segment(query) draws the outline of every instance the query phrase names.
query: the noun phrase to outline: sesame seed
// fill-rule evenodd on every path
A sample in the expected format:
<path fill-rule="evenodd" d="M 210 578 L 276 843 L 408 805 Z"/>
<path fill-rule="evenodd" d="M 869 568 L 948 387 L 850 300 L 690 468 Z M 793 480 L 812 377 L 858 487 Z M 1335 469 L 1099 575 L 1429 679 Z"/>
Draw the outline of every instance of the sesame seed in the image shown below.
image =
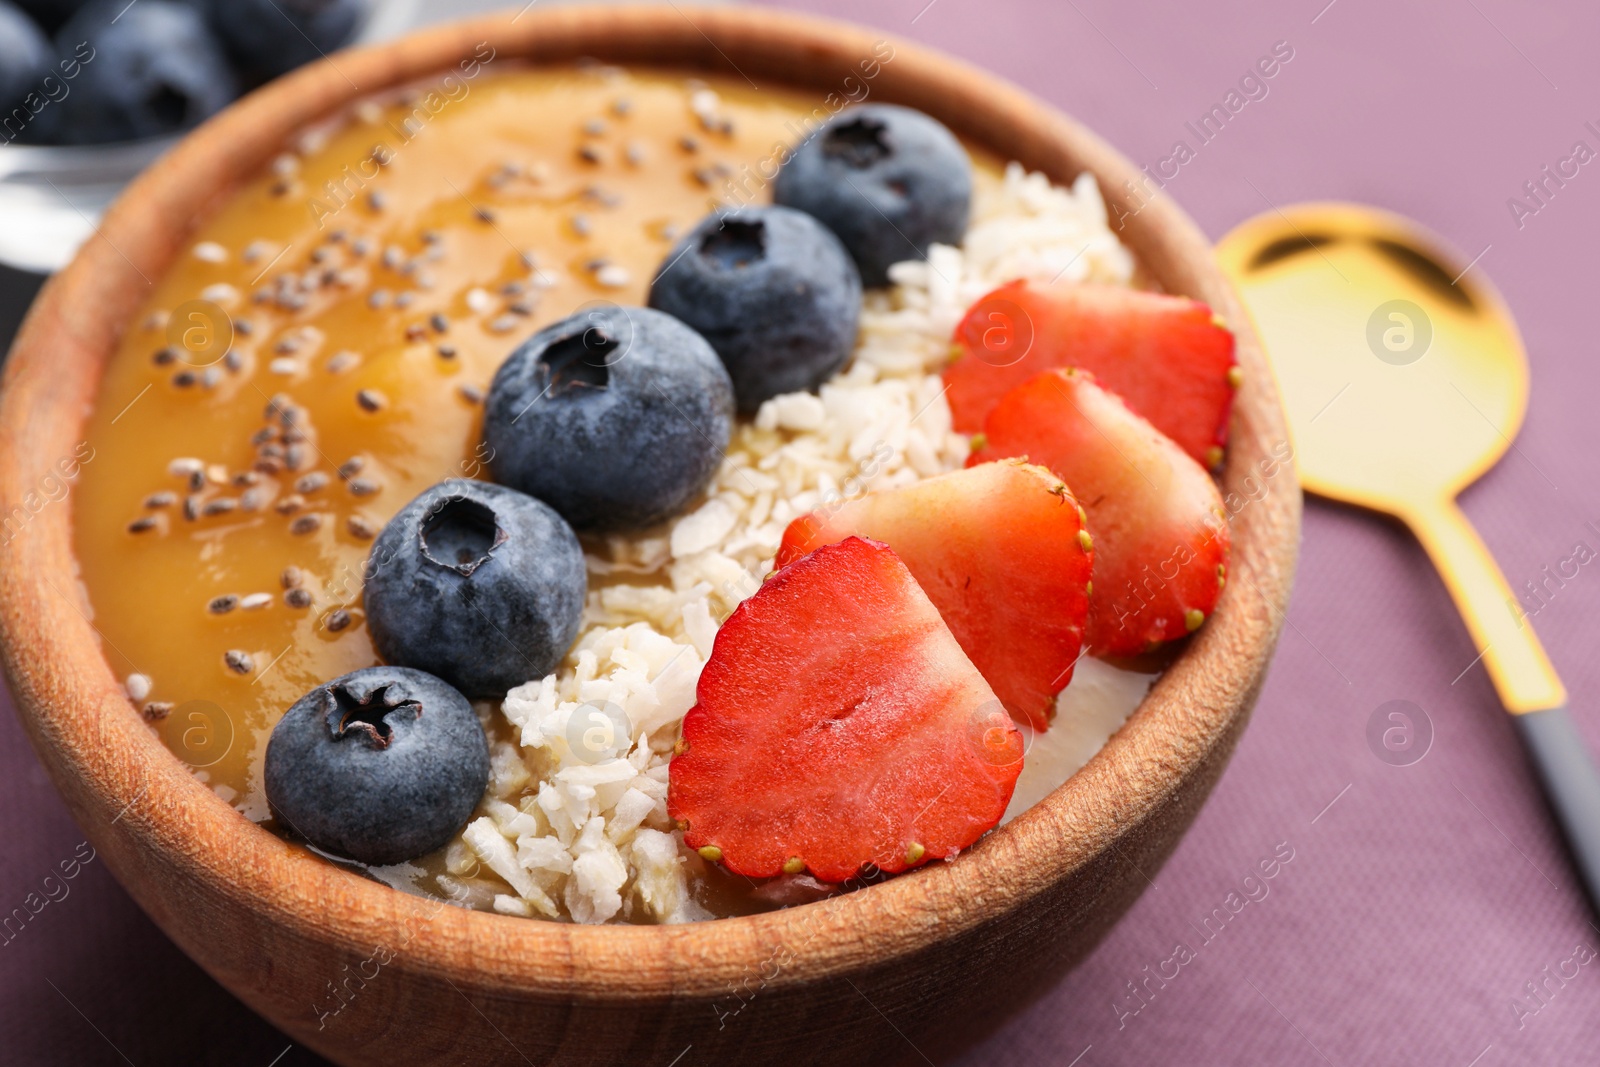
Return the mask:
<path fill-rule="evenodd" d="M 292 588 L 285 592 L 283 598 L 287 607 L 298 609 L 310 607 L 313 598 L 309 592 L 302 588 Z"/>
<path fill-rule="evenodd" d="M 230 613 L 239 603 L 239 598 L 233 594 L 225 594 L 214 597 L 207 602 L 206 609 L 210 614 L 219 615 Z"/>
<path fill-rule="evenodd" d="M 160 491 L 145 497 L 144 507 L 151 509 L 157 509 L 170 507 L 177 502 L 177 495 L 170 491 Z"/>
<path fill-rule="evenodd" d="M 258 592 L 243 597 L 239 602 L 239 607 L 243 610 L 259 610 L 269 605 L 273 599 L 270 593 Z"/>
<path fill-rule="evenodd" d="M 294 492 L 304 494 L 311 494 L 325 487 L 329 481 L 328 475 L 324 472 L 316 471 L 304 475 L 297 480 L 294 485 Z"/>
<path fill-rule="evenodd" d="M 481 314 L 491 309 L 494 305 L 494 298 L 488 291 L 480 287 L 476 287 L 468 291 L 465 297 L 465 302 L 468 308 L 475 313 Z"/>
<path fill-rule="evenodd" d="M 353 536 L 363 540 L 369 540 L 376 536 L 377 531 L 369 521 L 359 516 L 351 515 L 347 521 L 347 529 Z"/>
<path fill-rule="evenodd" d="M 128 532 L 136 534 L 146 532 L 157 527 L 158 521 L 155 516 L 142 516 L 128 523 L 127 528 Z"/>
<path fill-rule="evenodd" d="M 214 484 L 220 485 L 227 484 L 229 480 L 229 474 L 227 468 L 221 464 L 211 464 L 206 467 L 205 474 L 206 478 Z"/>
<path fill-rule="evenodd" d="M 330 613 L 326 618 L 326 627 L 331 632 L 339 632 L 347 628 L 352 620 L 347 609 L 339 608 Z"/>
<path fill-rule="evenodd" d="M 332 374 L 341 374 L 356 366 L 360 361 L 360 356 L 352 351 L 347 350 L 336 353 L 326 364 L 326 370 Z"/>
<path fill-rule="evenodd" d="M 226 262 L 228 258 L 227 249 L 218 243 L 210 241 L 206 241 L 195 245 L 192 251 L 194 256 L 204 262 L 220 264 Z"/>
<path fill-rule="evenodd" d="M 305 507 L 305 499 L 297 494 L 289 494 L 277 501 L 274 508 L 280 515 L 291 515 Z"/>
<path fill-rule="evenodd" d="M 349 491 L 353 496 L 362 497 L 374 495 L 380 491 L 382 487 L 381 483 L 373 479 L 359 477 L 350 480 L 348 485 Z"/>
<path fill-rule="evenodd" d="M 282 587 L 287 590 L 300 587 L 304 581 L 304 573 L 300 568 L 290 565 L 281 572 L 279 580 Z"/>
<path fill-rule="evenodd" d="M 361 409 L 370 413 L 375 412 L 384 407 L 387 401 L 383 394 L 375 390 L 363 389 L 356 394 L 356 402 Z"/>
<path fill-rule="evenodd" d="M 270 372 L 277 375 L 286 376 L 295 374 L 299 369 L 300 365 L 298 361 L 291 357 L 280 357 L 270 360 L 268 367 Z"/>
<path fill-rule="evenodd" d="M 125 680 L 125 690 L 131 699 L 135 701 L 141 701 L 149 695 L 153 686 L 152 680 L 147 676 L 141 673 L 131 673 Z"/>
<path fill-rule="evenodd" d="M 620 288 L 629 284 L 631 276 L 626 269 L 618 265 L 611 264 L 600 268 L 596 273 L 596 281 L 607 288 Z"/>
<path fill-rule="evenodd" d="M 290 525 L 290 533 L 297 536 L 306 535 L 319 529 L 321 525 L 321 516 L 315 513 L 311 513 L 296 517 Z"/>
<path fill-rule="evenodd" d="M 247 652 L 234 649 L 224 653 L 224 662 L 227 668 L 235 673 L 242 675 L 252 673 L 254 665 L 253 659 Z"/>
<path fill-rule="evenodd" d="M 166 719 L 174 709 L 175 705 L 169 702 L 149 702 L 142 708 L 142 715 L 145 720 L 152 723 Z"/>
<path fill-rule="evenodd" d="M 347 480 L 362 470 L 365 465 L 365 459 L 360 456 L 353 456 L 340 465 L 337 469 L 337 473 L 340 478 Z"/>
<path fill-rule="evenodd" d="M 207 389 L 211 389 L 220 383 L 222 375 L 222 368 L 215 366 L 209 366 L 202 373 L 200 379 L 202 386 Z"/>

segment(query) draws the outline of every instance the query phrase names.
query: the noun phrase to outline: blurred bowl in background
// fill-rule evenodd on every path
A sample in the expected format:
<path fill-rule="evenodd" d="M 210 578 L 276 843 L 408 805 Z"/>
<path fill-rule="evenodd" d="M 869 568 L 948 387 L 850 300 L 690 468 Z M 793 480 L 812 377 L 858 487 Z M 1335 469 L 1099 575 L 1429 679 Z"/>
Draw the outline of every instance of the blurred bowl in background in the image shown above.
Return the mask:
<path fill-rule="evenodd" d="M 130 180 L 182 138 L 181 134 L 132 142 L 86 146 L 56 146 L 0 144 L 0 264 L 24 271 L 47 275 L 65 266 L 97 226 L 105 210 Z M 417 24 L 426 0 L 373 0 L 367 18 L 349 45 L 370 44 L 399 36 Z"/>

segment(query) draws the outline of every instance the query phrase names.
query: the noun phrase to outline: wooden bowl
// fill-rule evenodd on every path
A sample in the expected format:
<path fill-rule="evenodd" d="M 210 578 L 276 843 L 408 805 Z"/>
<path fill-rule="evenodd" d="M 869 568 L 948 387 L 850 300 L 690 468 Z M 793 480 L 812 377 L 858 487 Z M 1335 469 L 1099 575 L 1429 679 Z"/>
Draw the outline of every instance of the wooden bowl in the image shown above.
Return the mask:
<path fill-rule="evenodd" d="M 0 622 L 5 670 L 33 743 L 89 839 L 131 894 L 177 944 L 226 987 L 295 1039 L 341 1064 L 673 1063 L 692 1045 L 691 1063 L 843 1064 L 922 1059 L 986 1032 L 1082 958 L 1130 905 L 1188 826 L 1225 765 L 1256 697 L 1283 619 L 1298 541 L 1299 495 L 1291 467 L 1264 474 L 1288 438 L 1270 373 L 1244 314 L 1196 227 L 1164 196 L 1129 217 L 1122 235 L 1160 286 L 1207 302 L 1235 327 L 1245 382 L 1235 406 L 1224 486 L 1234 515 L 1231 575 L 1218 610 L 1125 726 L 1087 766 L 1045 800 L 961 857 L 850 895 L 753 917 L 667 927 L 582 927 L 467 911 L 399 893 L 324 862 L 249 823 L 198 781 L 139 718 L 107 664 L 74 571 L 70 499 L 33 510 L 41 480 L 79 442 L 103 366 L 156 278 L 188 244 L 192 227 L 297 132 L 354 97 L 447 70 L 487 40 L 500 56 L 563 62 L 582 56 L 752 75 L 825 93 L 839 88 L 882 36 L 859 28 L 762 10 L 576 6 L 448 25 L 312 66 L 245 99 L 194 133 L 132 185 L 70 267 L 47 284 L 14 344 L 0 399 L 0 496 L 6 514 L 25 504 L 31 517 L 0 551 Z M 874 84 L 874 98 L 917 106 L 997 153 L 1063 181 L 1090 170 L 1116 212 L 1138 170 L 1090 133 L 1002 81 L 938 54 L 899 42 Z"/>

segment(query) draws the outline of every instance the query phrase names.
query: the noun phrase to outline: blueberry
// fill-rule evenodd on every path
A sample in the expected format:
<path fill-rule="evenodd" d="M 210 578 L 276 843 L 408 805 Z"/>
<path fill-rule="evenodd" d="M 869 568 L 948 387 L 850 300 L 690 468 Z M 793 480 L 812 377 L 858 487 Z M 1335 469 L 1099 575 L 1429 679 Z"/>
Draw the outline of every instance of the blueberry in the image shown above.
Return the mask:
<path fill-rule="evenodd" d="M 45 36 L 29 17 L 11 3 L 0 0 L 0 112 L 11 112 L 31 91 L 43 98 L 42 79 L 53 59 L 52 49 Z M 17 121 L 30 113 L 24 109 L 22 116 L 0 115 L 5 118 L 4 136 L 8 140 L 14 137 L 20 125 Z"/>
<path fill-rule="evenodd" d="M 142 139 L 176 132 L 194 125 L 226 106 L 238 91 L 224 52 L 196 8 L 167 0 L 142 0 L 128 7 L 126 0 L 105 0 L 83 8 L 57 35 L 58 51 L 82 60 L 78 76 L 70 84 L 70 93 L 40 112 L 41 140 L 64 144 L 91 144 Z"/>
<path fill-rule="evenodd" d="M 503 486 L 454 478 L 429 488 L 395 515 L 375 542 L 366 567 L 364 598 L 368 628 L 379 654 L 388 662 L 431 672 L 473 697 L 499 698 L 512 687 L 551 673 L 576 638 L 587 591 L 586 568 L 577 536 L 555 511 L 538 500 Z"/>
<path fill-rule="evenodd" d="M 840 241 L 812 216 L 783 207 L 751 207 L 706 217 L 669 255 L 650 289 L 649 305 L 675 316 L 699 332 L 719 354 L 731 377 L 739 411 L 754 412 L 765 399 L 783 393 L 813 389 L 844 364 L 854 346 L 861 301 L 861 276 Z"/>
<path fill-rule="evenodd" d="M 261 80 L 271 79 L 338 49 L 350 41 L 368 10 L 367 0 L 206 0 L 214 28 L 241 66 Z"/>
<path fill-rule="evenodd" d="M 677 319 L 652 309 L 597 306 L 539 331 L 514 351 L 497 372 L 486 402 L 484 441 L 492 451 L 491 470 L 494 479 L 547 501 L 577 529 L 614 532 L 645 527 L 676 514 L 707 486 L 727 446 L 732 429 L 733 390 L 729 375 L 707 341 Z"/>
<path fill-rule="evenodd" d="M 812 214 L 837 235 L 854 258 L 866 286 L 886 285 L 888 267 L 898 261 L 925 259 L 931 243 L 957 244 L 963 238 L 968 220 L 973 180 L 971 162 L 964 149 L 947 128 L 924 113 L 898 106 L 871 104 L 845 109 L 825 123 L 793 152 L 781 167 L 775 185 L 775 202 Z"/>
<path fill-rule="evenodd" d="M 17 5 L 27 13 L 46 33 L 55 31 L 80 9 L 88 5 L 91 0 L 18 0 Z"/>
<path fill-rule="evenodd" d="M 381 666 L 354 671 L 312 690 L 289 708 L 271 733 L 265 757 L 264 775 L 267 797 L 276 817 L 318 849 L 367 864 L 386 865 L 416 858 L 444 846 L 465 823 L 485 791 L 489 773 L 488 745 L 483 729 L 468 699 L 440 679 L 415 669 Z"/>

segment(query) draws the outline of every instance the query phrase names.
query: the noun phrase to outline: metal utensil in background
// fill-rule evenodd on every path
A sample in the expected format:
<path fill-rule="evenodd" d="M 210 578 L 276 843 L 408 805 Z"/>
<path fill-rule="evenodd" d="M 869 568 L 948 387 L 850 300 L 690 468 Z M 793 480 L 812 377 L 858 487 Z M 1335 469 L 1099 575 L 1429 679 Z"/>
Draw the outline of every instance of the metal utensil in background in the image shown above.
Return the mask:
<path fill-rule="evenodd" d="M 1502 457 L 1521 425 L 1527 404 L 1529 368 L 1511 312 L 1479 270 L 1469 274 L 1438 238 L 1406 218 L 1355 204 L 1315 203 L 1266 212 L 1237 226 L 1218 244 L 1219 261 L 1241 291 L 1279 380 L 1303 486 L 1311 492 L 1397 516 L 1416 534 L 1448 586 L 1506 710 L 1510 712 L 1568 842 L 1591 904 L 1600 913 L 1600 774 L 1566 712 L 1566 692 L 1493 557 L 1456 503 L 1457 495 Z"/>

